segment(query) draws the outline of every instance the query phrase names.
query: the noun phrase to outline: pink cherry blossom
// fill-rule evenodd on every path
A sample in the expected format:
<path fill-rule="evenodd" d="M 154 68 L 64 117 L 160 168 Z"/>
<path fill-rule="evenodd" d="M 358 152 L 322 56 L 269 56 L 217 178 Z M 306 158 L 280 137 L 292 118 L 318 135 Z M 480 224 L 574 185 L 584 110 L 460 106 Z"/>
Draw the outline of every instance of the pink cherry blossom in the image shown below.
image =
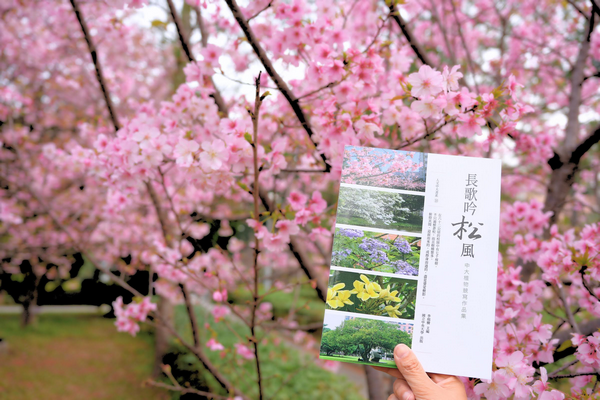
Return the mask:
<path fill-rule="evenodd" d="M 436 95 L 443 90 L 444 80 L 441 73 L 432 69 L 429 65 L 422 65 L 417 73 L 410 74 L 406 81 L 412 85 L 411 95 L 418 98 L 422 98 Z"/>
<path fill-rule="evenodd" d="M 180 139 L 174 150 L 174 156 L 175 154 L 177 164 L 181 165 L 185 167 L 191 165 L 194 159 L 194 156 L 200 147 L 198 143 L 192 140 Z"/>
<path fill-rule="evenodd" d="M 247 360 L 250 360 L 254 358 L 254 353 L 248 346 L 238 343 L 234 345 L 236 349 L 236 353 L 240 355 L 242 357 Z"/>
<path fill-rule="evenodd" d="M 202 143 L 202 147 L 203 151 L 201 152 L 199 157 L 202 168 L 206 170 L 217 170 L 221 168 L 223 164 L 228 159 L 228 153 L 224 143 L 220 140 L 217 139 L 210 142 L 206 141 Z"/>
<path fill-rule="evenodd" d="M 224 346 L 213 338 L 210 338 L 206 343 L 206 347 L 207 347 L 212 351 L 219 351 L 224 350 Z"/>

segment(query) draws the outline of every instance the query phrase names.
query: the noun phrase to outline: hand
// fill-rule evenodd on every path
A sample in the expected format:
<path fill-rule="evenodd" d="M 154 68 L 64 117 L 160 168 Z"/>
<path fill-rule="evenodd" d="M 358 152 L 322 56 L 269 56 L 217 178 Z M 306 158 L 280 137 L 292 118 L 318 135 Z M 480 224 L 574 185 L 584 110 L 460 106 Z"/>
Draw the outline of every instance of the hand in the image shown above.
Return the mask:
<path fill-rule="evenodd" d="M 467 400 L 464 384 L 458 377 L 454 376 L 438 374 L 427 374 L 424 370 L 413 351 L 407 346 L 403 344 L 398 344 L 394 350 L 394 359 L 397 366 L 398 370 L 382 367 L 372 367 L 378 370 L 397 378 L 393 386 L 394 393 L 389 396 L 388 400 Z"/>

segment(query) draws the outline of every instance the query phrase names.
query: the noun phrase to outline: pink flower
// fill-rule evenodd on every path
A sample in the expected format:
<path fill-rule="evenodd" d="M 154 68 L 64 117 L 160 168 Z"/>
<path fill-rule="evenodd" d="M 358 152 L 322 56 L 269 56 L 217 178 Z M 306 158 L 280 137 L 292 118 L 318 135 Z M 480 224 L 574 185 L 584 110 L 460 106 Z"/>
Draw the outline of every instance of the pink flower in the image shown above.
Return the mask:
<path fill-rule="evenodd" d="M 310 219 L 312 214 L 309 209 L 301 209 L 296 213 L 295 218 L 295 222 L 300 225 L 303 226 L 307 224 Z"/>
<path fill-rule="evenodd" d="M 328 239 L 331 237 L 331 231 L 322 227 L 318 227 L 314 229 L 313 229 L 309 235 L 309 239 L 312 241 L 315 241 L 319 238 L 323 238 Z"/>
<path fill-rule="evenodd" d="M 442 108 L 446 107 L 446 99 L 443 97 L 435 98 L 427 96 L 419 100 L 414 101 L 411 105 L 411 109 L 419 114 L 422 118 L 435 117 L 439 114 Z"/>
<path fill-rule="evenodd" d="M 206 170 L 213 169 L 211 170 L 216 170 L 220 169 L 223 164 L 228 158 L 228 152 L 223 142 L 223 141 L 216 139 L 211 142 L 205 140 L 202 144 L 202 148 L 204 151 L 200 153 L 200 161 L 203 169 Z"/>
<path fill-rule="evenodd" d="M 507 88 L 509 92 L 509 93 L 513 99 L 516 92 L 517 87 L 525 87 L 522 85 L 517 83 L 515 78 L 513 74 L 511 74 L 508 79 Z"/>
<path fill-rule="evenodd" d="M 460 65 L 456 65 L 449 71 L 447 66 L 444 67 L 442 74 L 444 82 L 444 90 L 448 91 L 452 90 L 453 91 L 458 90 L 459 86 L 458 82 L 463 76 L 462 72 L 458 72 L 458 69 L 460 69 Z"/>
<path fill-rule="evenodd" d="M 105 134 L 99 134 L 94 144 L 95 149 L 99 152 L 102 152 L 106 149 L 108 145 L 108 140 Z"/>
<path fill-rule="evenodd" d="M 485 123 L 484 119 L 475 114 L 471 114 L 467 115 L 461 114 L 456 118 L 464 123 L 459 125 L 458 130 L 457 130 L 461 137 L 470 137 L 474 135 L 481 135 L 481 128 Z"/>
<path fill-rule="evenodd" d="M 180 139 L 174 150 L 174 154 L 176 158 L 176 163 L 185 167 L 192 165 L 194 153 L 199 149 L 200 145 L 196 142 L 192 140 Z"/>
<path fill-rule="evenodd" d="M 287 199 L 290 204 L 291 208 L 296 211 L 297 211 L 303 208 L 306 204 L 308 197 L 305 195 L 295 191 L 291 191 Z"/>
<path fill-rule="evenodd" d="M 211 339 L 207 341 L 206 345 L 209 349 L 213 351 L 217 351 L 224 350 L 224 346 L 218 342 L 213 338 L 211 338 Z"/>
<path fill-rule="evenodd" d="M 308 206 L 311 211 L 316 214 L 322 213 L 327 207 L 327 203 L 322 197 L 321 193 L 318 191 L 314 191 L 311 199 L 309 202 L 309 206 Z"/>
<path fill-rule="evenodd" d="M 212 44 L 208 44 L 204 49 L 202 49 L 201 53 L 204 58 L 204 63 L 210 67 L 214 67 L 218 66 L 219 62 L 218 61 L 220 56 L 222 52 L 221 48 L 218 47 Z"/>
<path fill-rule="evenodd" d="M 490 381 L 484 381 L 475 386 L 474 390 L 475 394 L 480 395 L 485 395 L 487 400 L 503 400 L 508 398 L 511 392 L 507 384 L 509 379 L 503 374 L 499 373 L 499 371 L 495 371 L 493 375 L 493 379 Z"/>
<path fill-rule="evenodd" d="M 245 345 L 238 343 L 235 344 L 236 351 L 239 355 L 248 360 L 253 359 L 254 357 L 254 352 L 251 350 Z"/>
<path fill-rule="evenodd" d="M 444 81 L 442 74 L 426 65 L 422 65 L 417 73 L 410 74 L 406 81 L 412 85 L 411 95 L 418 98 L 437 95 L 443 89 Z"/>
<path fill-rule="evenodd" d="M 196 81 L 202 83 L 203 81 L 203 75 L 202 70 L 200 64 L 196 61 L 192 61 L 185 67 L 184 67 L 183 71 L 186 77 L 186 82 L 191 82 Z"/>
<path fill-rule="evenodd" d="M 146 320 L 148 314 L 152 311 L 156 310 L 156 304 L 152 303 L 149 297 L 144 297 L 141 302 L 137 303 L 133 302 L 125 306 L 123 304 L 123 299 L 120 295 L 113 303 L 113 307 L 116 318 L 115 326 L 119 332 L 126 332 L 134 336 L 139 332 L 140 328 L 138 323 Z"/>
<path fill-rule="evenodd" d="M 215 306 L 211 311 L 216 322 L 222 321 L 224 317 L 230 313 L 230 311 L 228 307 L 224 306 Z"/>
<path fill-rule="evenodd" d="M 217 291 L 213 292 L 213 300 L 216 302 L 222 302 L 227 300 L 227 290 L 225 289 L 220 290 L 222 291 Z"/>
<path fill-rule="evenodd" d="M 298 227 L 294 221 L 286 220 L 279 220 L 274 226 L 278 229 L 278 233 L 285 236 L 289 237 L 291 235 L 295 235 L 299 232 L 299 228 Z"/>

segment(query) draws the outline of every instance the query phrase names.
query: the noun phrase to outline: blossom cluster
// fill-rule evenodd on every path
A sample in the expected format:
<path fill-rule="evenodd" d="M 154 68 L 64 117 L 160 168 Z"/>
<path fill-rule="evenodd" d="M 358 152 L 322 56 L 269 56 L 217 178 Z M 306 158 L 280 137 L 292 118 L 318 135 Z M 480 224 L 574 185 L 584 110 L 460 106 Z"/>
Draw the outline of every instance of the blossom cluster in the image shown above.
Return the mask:
<path fill-rule="evenodd" d="M 151 312 L 155 311 L 157 306 L 148 297 L 144 297 L 140 302 L 133 302 L 126 305 L 123 304 L 123 299 L 120 295 L 113 303 L 113 307 L 116 318 L 115 325 L 120 332 L 126 332 L 134 336 L 138 333 L 140 329 L 139 322 L 145 321 L 147 317 Z"/>

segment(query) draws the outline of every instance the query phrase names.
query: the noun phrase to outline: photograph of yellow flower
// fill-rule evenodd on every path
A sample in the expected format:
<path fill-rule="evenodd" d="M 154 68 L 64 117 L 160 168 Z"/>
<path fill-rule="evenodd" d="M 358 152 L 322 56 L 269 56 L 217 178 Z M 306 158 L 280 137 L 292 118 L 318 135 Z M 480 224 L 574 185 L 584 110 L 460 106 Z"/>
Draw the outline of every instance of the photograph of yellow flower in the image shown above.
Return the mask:
<path fill-rule="evenodd" d="M 371 315 L 405 319 L 414 319 L 417 281 L 399 278 L 357 273 L 331 269 L 327 294 L 327 307 L 333 310 L 353 312 Z"/>

